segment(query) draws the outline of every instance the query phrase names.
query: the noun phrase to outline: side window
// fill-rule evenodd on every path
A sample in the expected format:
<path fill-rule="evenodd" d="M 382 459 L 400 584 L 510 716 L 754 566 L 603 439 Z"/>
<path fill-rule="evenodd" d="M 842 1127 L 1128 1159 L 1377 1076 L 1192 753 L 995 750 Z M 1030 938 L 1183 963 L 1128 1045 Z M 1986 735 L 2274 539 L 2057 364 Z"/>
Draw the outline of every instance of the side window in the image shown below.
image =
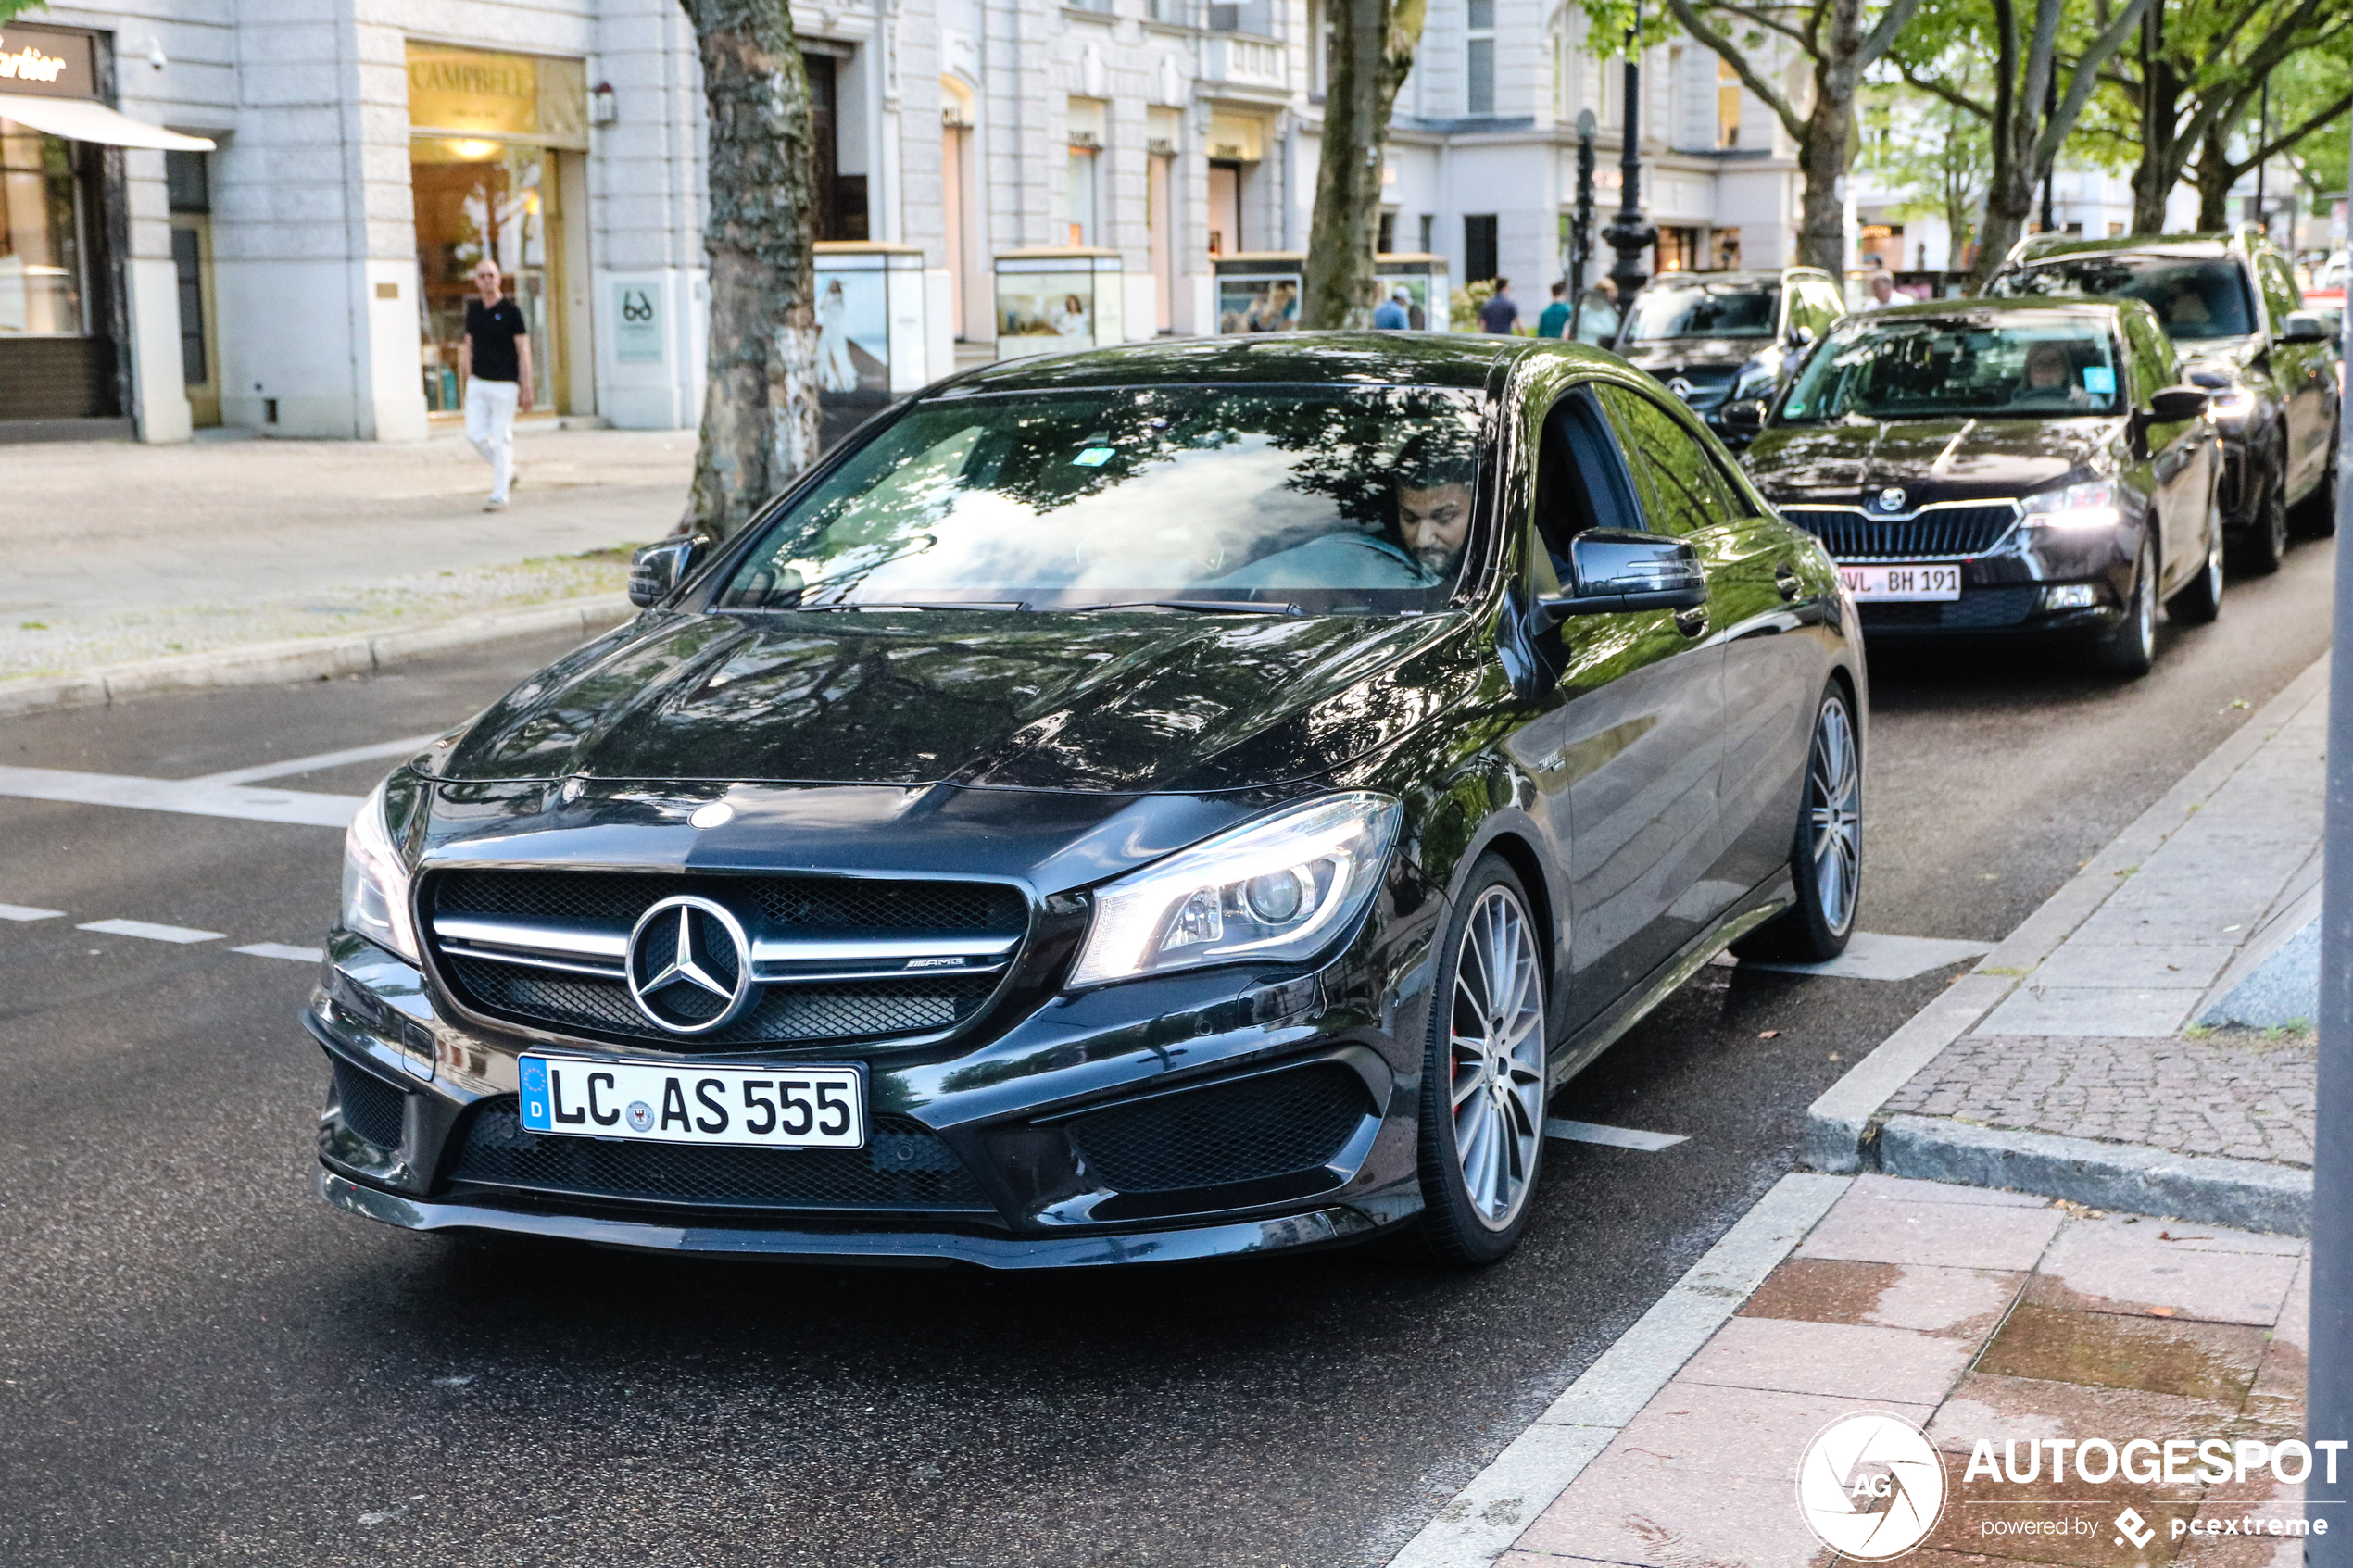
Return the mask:
<path fill-rule="evenodd" d="M 2258 272 L 2271 329 L 2275 333 L 2284 330 L 2287 314 L 2302 308 L 2301 296 L 2295 288 L 2284 264 L 2277 256 L 2266 253 L 2259 258 Z"/>
<path fill-rule="evenodd" d="M 1534 512 L 1538 532 L 1560 580 L 1566 580 L 1568 543 L 1575 535 L 1592 528 L 1642 528 L 1642 521 L 1624 461 L 1611 440 L 1591 388 L 1580 388 L 1561 397 L 1547 414 L 1540 439 Z"/>
<path fill-rule="evenodd" d="M 2132 377 L 2130 387 L 2131 399 L 2135 407 L 2145 407 L 2156 392 L 2174 383 L 2175 356 L 2170 340 L 2151 319 L 2137 312 L 2126 312 L 2123 317 Z"/>
<path fill-rule="evenodd" d="M 1657 532 L 1681 536 L 1731 521 L 1746 509 L 1735 504 L 1730 488 L 1698 438 L 1657 402 L 1642 394 L 1613 386 L 1599 389 L 1620 445 L 1634 473 L 1648 527 Z"/>
<path fill-rule="evenodd" d="M 1818 338 L 1826 333 L 1843 313 L 1843 304 L 1834 286 L 1819 282 L 1811 282 L 1806 286 L 1806 295 L 1811 307 L 1807 322 L 1813 327 Z"/>

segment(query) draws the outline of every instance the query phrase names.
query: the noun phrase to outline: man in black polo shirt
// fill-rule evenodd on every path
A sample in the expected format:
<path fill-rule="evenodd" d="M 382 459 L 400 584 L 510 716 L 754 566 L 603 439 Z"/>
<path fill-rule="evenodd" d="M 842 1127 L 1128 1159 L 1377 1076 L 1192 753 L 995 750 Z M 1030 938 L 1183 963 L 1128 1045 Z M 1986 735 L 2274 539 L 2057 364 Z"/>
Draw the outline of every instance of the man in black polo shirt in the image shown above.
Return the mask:
<path fill-rule="evenodd" d="M 517 304 L 503 296 L 500 271 L 495 261 L 485 257 L 473 270 L 479 296 L 467 302 L 459 370 L 465 382 L 463 405 L 468 438 L 493 468 L 493 491 L 484 509 L 496 512 L 507 507 L 513 473 L 512 426 L 517 408 L 527 411 L 533 407 L 531 351 L 525 320 Z"/>

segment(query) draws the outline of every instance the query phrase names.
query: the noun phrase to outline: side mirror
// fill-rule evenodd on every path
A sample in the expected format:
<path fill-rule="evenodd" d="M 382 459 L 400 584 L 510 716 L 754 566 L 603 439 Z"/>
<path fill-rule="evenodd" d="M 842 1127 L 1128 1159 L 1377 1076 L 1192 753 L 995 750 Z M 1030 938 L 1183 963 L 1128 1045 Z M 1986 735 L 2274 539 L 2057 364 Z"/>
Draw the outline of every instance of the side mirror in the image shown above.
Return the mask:
<path fill-rule="evenodd" d="M 1539 604 L 1554 621 L 1570 616 L 1638 610 L 1692 608 L 1706 603 L 1706 583 L 1694 549 L 1682 540 L 1640 531 L 1594 529 L 1573 537 L 1569 548 L 1571 585 L 1564 594 L 1543 596 Z"/>
<path fill-rule="evenodd" d="M 1766 402 L 1756 399 L 1744 399 L 1726 403 L 1721 409 L 1721 422 L 1727 432 L 1752 436 L 1761 430 L 1766 411 Z"/>
<path fill-rule="evenodd" d="M 1803 349 L 1811 345 L 1816 340 L 1817 335 L 1812 326 L 1800 323 L 1793 326 L 1789 333 L 1789 343 L 1792 347 Z"/>
<path fill-rule="evenodd" d="M 2157 421 L 2169 423 L 2198 419 L 2206 413 L 2211 397 L 2207 390 L 2198 386 L 2178 385 L 2160 389 L 2151 395 L 2149 408 L 2150 417 Z"/>
<path fill-rule="evenodd" d="M 688 576 L 706 540 L 698 537 L 667 539 L 640 547 L 633 554 L 627 590 L 631 603 L 642 608 L 653 606 L 670 595 Z"/>
<path fill-rule="evenodd" d="M 2313 312 L 2298 311 L 2288 314 L 2284 320 L 2278 341 L 2294 344 L 2326 343 L 2332 335 L 2323 318 Z"/>

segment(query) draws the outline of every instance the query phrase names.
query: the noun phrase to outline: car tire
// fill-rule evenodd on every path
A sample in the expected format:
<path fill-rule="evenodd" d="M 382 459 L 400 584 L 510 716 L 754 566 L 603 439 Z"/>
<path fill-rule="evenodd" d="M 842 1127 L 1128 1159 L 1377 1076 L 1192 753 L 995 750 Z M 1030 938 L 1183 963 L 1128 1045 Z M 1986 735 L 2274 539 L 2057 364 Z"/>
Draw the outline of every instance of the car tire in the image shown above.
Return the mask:
<path fill-rule="evenodd" d="M 2092 660 L 2095 668 L 2131 679 L 2145 675 L 2153 665 L 2157 621 L 2158 557 L 2153 535 L 2145 535 L 2136 567 L 2131 596 L 2120 622 L 2094 647 Z"/>
<path fill-rule="evenodd" d="M 1548 949 L 1519 877 L 1502 857 L 1490 853 L 1475 863 L 1445 932 L 1422 1078 L 1419 1159 L 1424 1210 L 1418 1229 L 1428 1252 L 1449 1264 L 1478 1266 L 1498 1261 L 1516 1247 L 1527 1226 L 1544 1150 L 1543 1123 L 1549 1089 Z"/>
<path fill-rule="evenodd" d="M 2333 446 L 2328 467 L 2321 482 L 2309 495 L 2294 508 L 2290 519 L 2294 533 L 2300 538 L 2316 539 L 2332 537 L 2336 532 L 2338 514 L 2339 458 Z"/>
<path fill-rule="evenodd" d="M 1794 897 L 1791 907 L 1730 946 L 1735 956 L 1746 960 L 1819 963 L 1838 957 L 1849 944 L 1860 891 L 1862 780 L 1859 737 L 1844 689 L 1833 682 L 1818 707 L 1791 859 Z"/>
<path fill-rule="evenodd" d="M 2219 616 L 2224 584 L 2223 545 L 2218 511 L 2209 499 L 2208 524 L 2207 558 L 2201 570 L 2187 586 L 2166 602 L 2168 619 L 2184 625 L 2210 624 Z"/>
<path fill-rule="evenodd" d="M 2239 541 L 2238 566 L 2248 574 L 2260 576 L 2275 573 L 2284 562 L 2289 541 L 2289 518 L 2284 501 L 2284 467 L 2265 483 L 2264 494 L 2251 521 Z"/>

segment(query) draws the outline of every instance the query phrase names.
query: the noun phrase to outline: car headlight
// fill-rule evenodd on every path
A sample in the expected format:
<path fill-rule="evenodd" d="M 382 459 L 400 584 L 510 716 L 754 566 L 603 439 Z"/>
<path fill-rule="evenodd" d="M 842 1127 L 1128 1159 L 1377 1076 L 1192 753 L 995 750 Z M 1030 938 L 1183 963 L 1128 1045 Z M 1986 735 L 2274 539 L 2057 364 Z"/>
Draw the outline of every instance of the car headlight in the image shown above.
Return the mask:
<path fill-rule="evenodd" d="M 2243 420 L 2253 411 L 2256 402 L 2254 392 L 2243 385 L 2232 385 L 2209 392 L 2208 412 L 2218 420 L 2227 421 Z"/>
<path fill-rule="evenodd" d="M 2122 521 L 2117 489 L 2112 481 L 2099 480 L 2078 483 L 2028 496 L 2020 507 L 2028 521 L 2040 526 L 2069 529 L 2116 526 Z"/>
<path fill-rule="evenodd" d="M 1077 987 L 1239 960 L 1279 962 L 1307 960 L 1351 924 L 1375 894 L 1402 816 L 1398 800 L 1375 793 L 1352 793 L 1311 800 L 1210 839 L 1106 884 L 1096 892 L 1093 922 L 1068 984 Z"/>
<path fill-rule="evenodd" d="M 385 821 L 385 784 L 380 783 L 359 809 L 346 833 L 342 880 L 341 922 L 343 927 L 418 963 L 422 961 L 409 909 L 410 876 Z"/>
<path fill-rule="evenodd" d="M 1753 363 L 1742 370 L 1735 382 L 1728 400 L 1738 401 L 1769 399 L 1775 388 L 1775 373 L 1772 367 Z"/>

